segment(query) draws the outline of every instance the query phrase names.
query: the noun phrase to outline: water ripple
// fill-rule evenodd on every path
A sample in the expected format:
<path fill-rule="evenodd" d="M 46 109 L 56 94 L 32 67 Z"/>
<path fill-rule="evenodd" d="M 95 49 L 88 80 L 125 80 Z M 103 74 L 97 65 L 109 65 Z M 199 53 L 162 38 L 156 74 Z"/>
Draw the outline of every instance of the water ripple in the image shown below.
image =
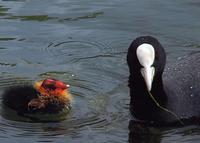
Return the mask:
<path fill-rule="evenodd" d="M 125 54 L 125 52 L 121 51 L 116 51 L 111 50 L 114 49 L 109 45 L 106 43 L 102 43 L 95 41 L 90 41 L 82 40 L 84 41 L 76 40 L 70 40 L 68 41 L 60 42 L 56 44 L 52 43 L 49 44 L 46 48 L 47 52 L 52 53 L 53 53 L 53 57 L 58 59 L 67 59 L 63 57 L 66 57 L 71 60 L 69 61 L 72 63 L 79 63 L 80 61 L 87 60 L 87 61 L 89 60 L 103 58 L 113 58 L 119 55 Z M 86 54 L 89 52 L 87 51 L 90 51 L 90 55 Z"/>
<path fill-rule="evenodd" d="M 33 81 L 31 79 L 24 77 L 20 77 L 14 76 L 10 74 L 6 73 L 1 73 L 0 76 L 0 89 L 11 86 L 22 85 L 29 84 Z"/>
<path fill-rule="evenodd" d="M 0 61 L 0 66 L 8 66 L 13 67 L 17 65 L 17 64 L 12 63 L 14 64 L 8 63 L 1 63 Z"/>
<path fill-rule="evenodd" d="M 78 62 L 78 60 L 86 58 L 85 56 L 88 55 L 87 52 L 88 54 L 87 50 L 88 51 L 92 52 L 90 54 L 93 55 L 97 56 L 96 53 L 101 53 L 101 49 L 104 47 L 106 47 L 107 46 L 101 43 L 86 41 L 73 40 L 69 40 L 69 41 L 60 42 L 57 44 L 50 43 L 50 46 L 49 44 L 46 50 L 50 53 L 52 53 L 54 54 L 53 57 L 61 59 L 65 59 L 67 58 L 63 58 L 66 57 L 68 58 L 66 59 L 71 59 L 71 63 Z"/>
<path fill-rule="evenodd" d="M 59 22 L 70 21 L 76 21 L 84 19 L 91 19 L 96 18 L 96 17 L 104 14 L 104 12 L 92 12 L 94 13 L 90 13 L 86 15 L 75 17 L 60 19 L 59 18 Z"/>
<path fill-rule="evenodd" d="M 48 73 L 48 72 L 40 75 L 40 77 L 44 78 L 47 76 L 52 75 L 70 81 L 71 85 L 71 92 L 74 98 L 74 102 L 72 104 L 72 111 L 67 115 L 66 119 L 61 121 L 55 122 L 36 122 L 26 118 L 20 117 L 19 115 L 15 115 L 11 112 L 12 118 L 9 118 L 4 115 L 3 109 L 1 109 L 2 117 L 0 117 L 0 124 L 1 128 L 0 133 L 5 138 L 11 137 L 18 138 L 24 137 L 28 139 L 29 138 L 33 139 L 37 137 L 41 141 L 47 140 L 47 142 L 57 138 L 60 136 L 67 135 L 72 137 L 76 136 L 76 138 L 80 138 L 78 134 L 85 130 L 98 131 L 103 131 L 114 123 L 116 122 L 123 121 L 127 118 L 127 114 L 122 113 L 127 109 L 124 109 L 123 104 L 127 102 L 126 100 L 122 100 L 121 95 L 118 99 L 115 91 L 114 93 L 115 88 L 109 92 L 102 95 L 92 88 L 91 84 L 96 84 L 76 76 L 69 76 L 72 74 L 60 72 L 52 72 Z M 11 77 L 9 78 L 5 75 L 1 77 L 1 83 L 0 88 L 9 85 L 16 85 L 24 83 L 27 79 L 15 77 L 15 78 Z M 117 107 L 116 110 L 113 110 L 114 107 Z M 111 100 L 115 97 L 115 101 Z M 6 110 L 7 115 L 9 110 Z M 15 82 L 18 81 L 19 83 Z"/>

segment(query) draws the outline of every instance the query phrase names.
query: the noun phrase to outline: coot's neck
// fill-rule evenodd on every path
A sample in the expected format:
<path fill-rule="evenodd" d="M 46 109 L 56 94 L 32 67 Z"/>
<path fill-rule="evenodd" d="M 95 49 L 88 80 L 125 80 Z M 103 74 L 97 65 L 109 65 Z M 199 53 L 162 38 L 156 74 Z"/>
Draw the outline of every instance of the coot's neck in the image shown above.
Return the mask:
<path fill-rule="evenodd" d="M 134 76 L 130 75 L 129 80 L 130 94 L 131 98 L 130 105 L 130 110 L 133 116 L 139 120 L 152 121 L 160 120 L 160 112 L 161 110 L 156 104 L 151 97 L 146 87 L 146 85 L 142 76 Z M 163 88 L 162 75 L 158 76 L 155 76 L 153 81 L 151 93 L 156 100 L 161 106 L 165 107 L 166 101 L 167 103 L 167 98 Z"/>

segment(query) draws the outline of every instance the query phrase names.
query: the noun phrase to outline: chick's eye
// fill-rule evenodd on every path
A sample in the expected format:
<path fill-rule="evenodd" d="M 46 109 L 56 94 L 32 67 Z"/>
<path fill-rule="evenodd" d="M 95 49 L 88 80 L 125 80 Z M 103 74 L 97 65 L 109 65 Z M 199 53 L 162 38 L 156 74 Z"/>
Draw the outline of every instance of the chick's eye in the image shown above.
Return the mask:
<path fill-rule="evenodd" d="M 47 89 L 54 90 L 55 88 L 55 80 L 49 79 L 47 79 L 43 81 L 42 86 L 42 87 Z"/>

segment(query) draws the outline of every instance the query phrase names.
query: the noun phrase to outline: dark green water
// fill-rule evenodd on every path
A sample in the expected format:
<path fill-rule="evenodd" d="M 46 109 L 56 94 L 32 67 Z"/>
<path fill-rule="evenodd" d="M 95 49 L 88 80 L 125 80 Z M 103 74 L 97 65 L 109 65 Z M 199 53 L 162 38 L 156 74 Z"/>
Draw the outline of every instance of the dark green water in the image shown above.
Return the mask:
<path fill-rule="evenodd" d="M 72 143 L 126 143 L 130 137 L 133 142 L 169 143 L 173 142 L 188 143 L 200 142 L 200 130 L 199 126 L 190 126 L 178 128 L 167 128 L 137 127 L 132 131 L 128 130 L 129 120 L 129 90 L 127 86 L 128 74 L 128 68 L 126 62 L 126 55 L 128 47 L 134 38 L 141 35 L 151 35 L 157 37 L 161 42 L 167 51 L 168 61 L 173 63 L 178 58 L 186 54 L 200 50 L 200 2 L 193 0 L 168 0 L 164 1 L 158 0 L 142 0 L 138 1 L 134 0 L 64 0 L 0 0 L 0 86 L 1 92 L 8 86 L 34 82 L 32 81 L 47 77 L 53 77 L 68 82 L 71 86 L 70 91 L 73 95 L 74 100 L 70 114 L 63 121 L 55 123 L 41 123 L 23 122 L 17 117 L 7 117 L 5 112 L 1 108 L 0 125 L 0 142 L 5 143 L 47 142 Z M 132 135 L 129 137 L 129 131 Z"/>

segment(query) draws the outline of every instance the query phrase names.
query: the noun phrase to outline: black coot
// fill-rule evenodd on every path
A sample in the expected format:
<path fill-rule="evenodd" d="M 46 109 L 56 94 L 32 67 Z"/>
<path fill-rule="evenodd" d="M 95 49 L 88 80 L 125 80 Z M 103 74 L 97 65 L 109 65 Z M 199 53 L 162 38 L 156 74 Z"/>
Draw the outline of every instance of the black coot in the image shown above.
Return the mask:
<path fill-rule="evenodd" d="M 154 37 L 148 36 L 144 36 L 135 39 L 130 46 L 128 50 L 127 60 L 129 68 L 130 73 L 129 80 L 130 94 L 131 98 L 130 105 L 130 110 L 135 120 L 140 121 L 147 123 L 162 124 L 170 124 L 179 123 L 183 124 L 192 123 L 200 123 L 200 53 L 196 53 L 178 60 L 176 63 L 167 64 L 170 65 L 165 68 L 166 59 L 166 55 L 164 50 L 161 44 Z"/>

